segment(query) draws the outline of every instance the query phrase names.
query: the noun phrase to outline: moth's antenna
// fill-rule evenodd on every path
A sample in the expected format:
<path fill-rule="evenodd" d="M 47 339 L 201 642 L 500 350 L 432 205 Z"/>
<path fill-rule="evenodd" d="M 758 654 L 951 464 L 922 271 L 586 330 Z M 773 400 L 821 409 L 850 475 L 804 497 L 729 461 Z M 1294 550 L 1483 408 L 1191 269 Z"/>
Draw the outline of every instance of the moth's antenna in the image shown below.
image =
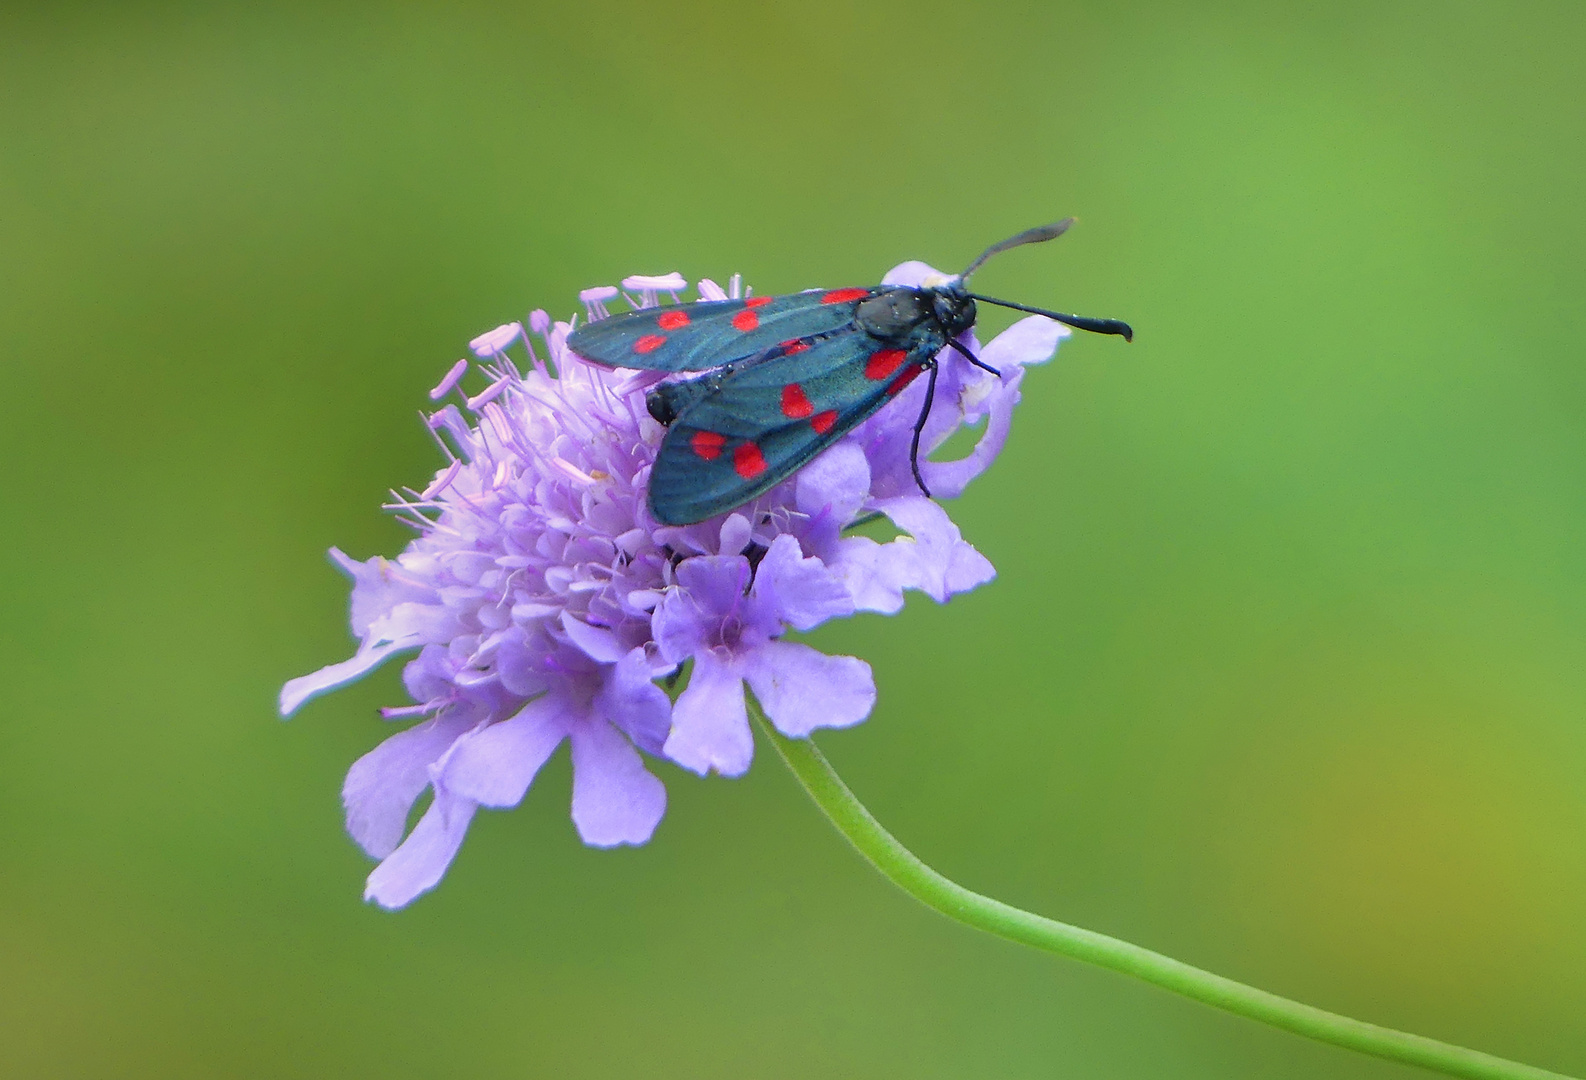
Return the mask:
<path fill-rule="evenodd" d="M 1077 221 L 1074 217 L 1069 217 L 1057 222 L 1026 230 L 987 249 L 960 275 L 960 280 L 965 281 L 984 263 L 992 256 L 1015 247 L 1054 239 L 1061 235 Z"/>
<path fill-rule="evenodd" d="M 1133 331 L 1129 324 L 1120 320 L 1094 318 L 1061 313 L 1023 305 L 976 294 L 968 293 L 969 297 L 975 300 L 1046 317 L 1079 329 L 1097 333 L 1122 336 L 1127 341 L 1132 341 Z"/>

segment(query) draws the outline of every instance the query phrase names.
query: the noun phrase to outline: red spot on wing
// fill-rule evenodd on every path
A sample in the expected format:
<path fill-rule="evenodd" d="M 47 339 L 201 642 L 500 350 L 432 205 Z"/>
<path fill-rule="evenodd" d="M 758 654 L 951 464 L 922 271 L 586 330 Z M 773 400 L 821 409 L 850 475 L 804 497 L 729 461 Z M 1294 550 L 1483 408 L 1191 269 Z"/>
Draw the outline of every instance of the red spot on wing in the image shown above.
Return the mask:
<path fill-rule="evenodd" d="M 665 336 L 656 334 L 646 334 L 638 339 L 633 346 L 633 352 L 640 354 L 648 354 L 663 345 L 667 340 Z"/>
<path fill-rule="evenodd" d="M 826 292 L 821 299 L 822 304 L 838 304 L 866 298 L 870 293 L 869 288 L 845 288 Z"/>
<path fill-rule="evenodd" d="M 889 378 L 905 361 L 907 354 L 905 350 L 892 349 L 875 352 L 868 360 L 864 372 L 867 379 L 879 381 Z"/>
<path fill-rule="evenodd" d="M 691 445 L 698 456 L 706 460 L 713 460 L 720 456 L 726 442 L 726 437 L 719 433 L 701 430 L 696 432 L 691 439 Z"/>
<path fill-rule="evenodd" d="M 805 351 L 811 347 L 809 342 L 799 339 L 790 339 L 779 344 L 785 355 L 793 355 Z"/>
<path fill-rule="evenodd" d="M 749 297 L 745 302 L 745 306 L 751 309 L 761 307 L 772 302 L 774 297 L 769 296 Z"/>
<path fill-rule="evenodd" d="M 781 393 L 781 410 L 784 415 L 792 419 L 802 419 L 810 416 L 814 411 L 813 406 L 799 383 L 790 383 L 783 387 Z"/>
<path fill-rule="evenodd" d="M 911 364 L 887 387 L 885 392 L 889 396 L 893 396 L 899 393 L 911 383 L 924 369 L 923 365 L 917 364 Z"/>
<path fill-rule="evenodd" d="M 733 326 L 737 329 L 744 332 L 752 331 L 758 327 L 759 323 L 758 315 L 752 310 L 746 309 L 735 314 L 731 321 Z"/>
<path fill-rule="evenodd" d="M 733 450 L 733 463 L 736 472 L 744 479 L 753 479 L 765 471 L 767 464 L 759 447 L 755 443 L 745 442 Z"/>
<path fill-rule="evenodd" d="M 690 324 L 690 317 L 685 311 L 673 310 L 664 313 L 658 317 L 657 324 L 659 328 L 670 331 L 679 329 Z"/>
<path fill-rule="evenodd" d="M 812 428 L 819 434 L 823 435 L 830 431 L 836 422 L 838 415 L 837 410 L 827 410 L 810 417 L 809 421 Z"/>

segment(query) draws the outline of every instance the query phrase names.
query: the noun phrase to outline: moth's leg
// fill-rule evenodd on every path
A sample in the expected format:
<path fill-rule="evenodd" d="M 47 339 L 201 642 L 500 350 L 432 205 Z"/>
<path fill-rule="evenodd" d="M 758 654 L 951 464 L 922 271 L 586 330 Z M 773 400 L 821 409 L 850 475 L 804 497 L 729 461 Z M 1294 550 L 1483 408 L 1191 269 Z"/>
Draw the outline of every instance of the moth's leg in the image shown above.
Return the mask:
<path fill-rule="evenodd" d="M 950 338 L 947 343 L 974 365 L 1001 378 L 1003 372 L 983 362 L 958 341 Z"/>
<path fill-rule="evenodd" d="M 922 477 L 919 466 L 918 454 L 921 435 L 932 407 L 938 370 L 934 357 L 924 363 L 929 370 L 928 381 L 924 403 L 913 429 L 910 455 L 912 472 L 920 489 L 928 497 L 932 496 Z"/>

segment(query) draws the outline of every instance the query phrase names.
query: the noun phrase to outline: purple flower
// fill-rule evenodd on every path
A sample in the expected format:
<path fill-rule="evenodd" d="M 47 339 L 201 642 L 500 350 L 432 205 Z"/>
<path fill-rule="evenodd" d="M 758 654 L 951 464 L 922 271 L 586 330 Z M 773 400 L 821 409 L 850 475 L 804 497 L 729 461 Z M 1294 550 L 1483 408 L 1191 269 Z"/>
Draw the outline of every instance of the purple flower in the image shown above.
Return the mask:
<path fill-rule="evenodd" d="M 819 727 L 846 727 L 867 717 L 877 696 L 869 665 L 852 657 L 828 657 L 805 645 L 779 640 L 786 626 L 808 631 L 828 619 L 852 614 L 856 607 L 841 579 L 815 558 L 801 556 L 798 539 L 786 533 L 773 540 L 754 568 L 745 554 L 702 555 L 684 561 L 677 570 L 677 588 L 669 592 L 654 615 L 654 632 L 663 656 L 676 663 L 693 658 L 691 680 L 674 708 L 672 731 L 663 749 L 675 762 L 702 774 L 712 770 L 733 777 L 746 771 L 753 756 L 742 683 L 747 681 L 771 721 L 786 735 L 803 738 Z M 748 540 L 748 522 L 735 513 L 722 528 Z"/>
<path fill-rule="evenodd" d="M 746 683 L 779 730 L 794 737 L 862 721 L 876 702 L 871 668 L 858 658 L 826 655 L 784 636 L 859 611 L 896 612 L 906 590 L 922 590 L 939 602 L 991 579 L 995 571 L 908 475 L 908 443 L 924 380 L 804 469 L 739 512 L 687 527 L 662 526 L 647 514 L 646 481 L 664 430 L 647 413 L 644 397 L 657 375 L 593 367 L 564 347 L 572 326 L 537 310 L 526 320 L 550 360 L 542 359 L 522 323 L 508 323 L 471 340 L 485 385 L 428 418 L 447 461 L 423 490 L 395 493 L 388 507 L 418 532 L 400 556 L 357 561 L 332 548 L 331 559 L 353 579 L 350 625 L 358 646 L 352 657 L 284 685 L 281 714 L 361 677 L 398 653 L 413 654 L 402 676 L 413 705 L 382 710 L 390 720 L 417 720 L 354 763 L 342 790 L 350 835 L 380 863 L 369 877 L 365 898 L 397 908 L 439 883 L 479 807 L 514 807 L 560 743 L 569 742 L 573 765 L 572 818 L 584 842 L 596 846 L 645 843 L 665 813 L 666 793 L 644 756 L 664 756 L 693 771 L 740 775 L 753 758 L 743 690 Z M 1024 365 L 1047 359 L 1067 329 L 1033 317 L 988 343 L 981 356 L 1005 375 L 999 380 L 946 351 L 922 448 L 936 448 L 962 424 L 987 421 L 973 452 L 957 462 L 921 462 L 927 481 L 939 495 L 957 495 L 1002 449 Z M 632 277 L 579 294 L 589 318 L 605 317 L 609 300 L 645 307 L 675 298 L 687 282 L 672 274 Z M 845 532 L 855 520 L 884 514 L 900 532 L 885 543 Z M 692 661 L 691 674 L 674 707 L 655 680 Z M 437 402 L 459 389 L 469 362 L 457 361 L 430 395 Z M 701 280 L 702 300 L 744 294 L 736 275 L 725 289 Z M 905 263 L 888 282 L 922 282 L 931 268 Z M 410 832 L 406 820 L 427 790 L 431 803 Z"/>
<path fill-rule="evenodd" d="M 486 388 L 467 402 L 479 419 L 471 425 L 454 405 L 435 413 L 431 423 L 452 459 L 425 490 L 397 495 L 391 506 L 421 533 L 394 562 L 379 558 L 360 564 L 335 551 L 332 557 L 353 577 L 352 630 L 362 641 L 353 658 L 286 684 L 280 710 L 288 715 L 309 698 L 359 677 L 398 651 L 422 650 L 405 671 L 405 686 L 419 706 L 387 711 L 392 718 L 429 717 L 388 741 L 354 766 L 344 791 L 350 833 L 382 864 L 369 878 L 368 897 L 398 907 L 436 883 L 453 857 L 476 805 L 508 806 L 520 801 L 536 771 L 564 737 L 572 743 L 574 764 L 573 818 L 586 843 L 606 845 L 647 841 L 665 809 L 664 790 L 634 747 L 659 755 L 669 727 L 670 701 L 651 680 L 659 672 L 648 622 L 671 574 L 666 554 L 650 538 L 654 527 L 643 508 L 643 487 L 657 436 L 632 375 L 600 372 L 562 354 L 566 323 L 551 329 L 545 343 L 559 367 L 555 376 L 533 355 L 524 375 L 500 351 L 522 336 L 517 324 L 475 339 L 479 351 L 494 350 Z M 410 808 L 427 787 L 435 792 L 431 808 L 405 841 L 400 840 Z"/>

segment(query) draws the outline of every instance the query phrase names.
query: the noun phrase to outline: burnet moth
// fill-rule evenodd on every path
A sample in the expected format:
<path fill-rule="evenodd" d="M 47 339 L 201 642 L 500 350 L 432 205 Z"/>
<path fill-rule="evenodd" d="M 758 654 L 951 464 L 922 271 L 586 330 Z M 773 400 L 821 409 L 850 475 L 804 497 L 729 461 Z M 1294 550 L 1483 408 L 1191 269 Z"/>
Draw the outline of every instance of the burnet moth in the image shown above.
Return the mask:
<path fill-rule="evenodd" d="M 740 506 L 793 474 L 836 440 L 884 406 L 923 372 L 929 373 L 927 392 L 913 431 L 911 458 L 916 483 L 929 496 L 918 466 L 919 439 L 935 397 L 937 355 L 953 347 L 971 363 L 997 374 L 955 339 L 975 323 L 977 301 L 1044 316 L 1078 329 L 1132 339 L 1132 328 L 1124 322 L 1058 313 L 968 292 L 967 280 L 989 257 L 1014 247 L 1055 239 L 1074 223 L 1071 218 L 1024 231 L 985 250 L 961 275 L 918 287 L 856 287 L 651 307 L 593 322 L 576 329 L 566 344 L 581 357 L 603 365 L 671 372 L 704 372 L 700 377 L 660 384 L 647 397 L 649 412 L 668 428 L 651 473 L 648 504 L 656 520 L 673 525 L 692 524 Z"/>

